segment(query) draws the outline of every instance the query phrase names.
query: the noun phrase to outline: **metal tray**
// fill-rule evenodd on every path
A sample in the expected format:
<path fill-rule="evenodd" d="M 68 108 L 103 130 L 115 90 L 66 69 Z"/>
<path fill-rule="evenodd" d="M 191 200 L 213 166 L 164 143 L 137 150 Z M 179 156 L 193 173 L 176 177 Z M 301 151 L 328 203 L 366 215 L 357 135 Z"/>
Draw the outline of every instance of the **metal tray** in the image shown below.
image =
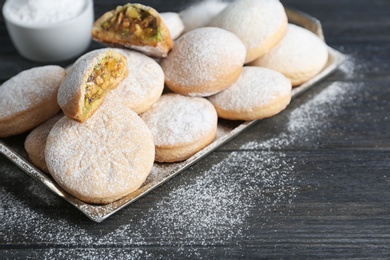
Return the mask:
<path fill-rule="evenodd" d="M 106 205 L 98 205 L 85 203 L 72 196 L 59 187 L 51 177 L 43 173 L 31 164 L 24 149 L 24 136 L 18 136 L 0 140 L 0 152 L 4 155 L 26 173 L 41 183 L 47 188 L 70 203 L 92 220 L 96 222 L 101 222 L 116 212 L 132 203 L 164 183 L 207 155 L 208 154 L 241 132 L 256 121 L 236 121 L 220 120 L 218 126 L 217 137 L 215 141 L 199 152 L 190 158 L 183 162 L 177 163 L 163 164 L 155 163 L 151 173 L 147 180 L 139 189 L 119 200 Z M 314 78 L 298 87 L 294 88 L 292 93 L 293 99 L 310 88 L 334 71 L 344 60 L 345 56 L 339 52 L 329 47 L 329 59 L 323 71 Z M 318 20 L 302 12 L 286 8 L 287 15 L 290 23 L 294 23 L 310 30 L 324 40 L 321 24 Z"/>

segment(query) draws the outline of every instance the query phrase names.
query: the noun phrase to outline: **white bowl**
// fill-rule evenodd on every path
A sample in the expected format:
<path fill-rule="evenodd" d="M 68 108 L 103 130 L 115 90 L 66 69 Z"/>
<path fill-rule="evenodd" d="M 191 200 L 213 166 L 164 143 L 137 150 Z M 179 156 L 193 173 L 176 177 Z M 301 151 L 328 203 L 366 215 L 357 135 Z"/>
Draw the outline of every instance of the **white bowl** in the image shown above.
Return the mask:
<path fill-rule="evenodd" d="M 87 49 L 91 41 L 91 31 L 94 19 L 93 6 L 93 0 L 84 0 L 85 4 L 83 9 L 78 16 L 62 22 L 47 24 L 29 24 L 13 19 L 9 14 L 10 2 L 6 1 L 2 10 L 8 32 L 13 43 L 20 54 L 24 57 L 33 61 L 46 62 L 57 62 L 66 60 L 77 56 Z"/>

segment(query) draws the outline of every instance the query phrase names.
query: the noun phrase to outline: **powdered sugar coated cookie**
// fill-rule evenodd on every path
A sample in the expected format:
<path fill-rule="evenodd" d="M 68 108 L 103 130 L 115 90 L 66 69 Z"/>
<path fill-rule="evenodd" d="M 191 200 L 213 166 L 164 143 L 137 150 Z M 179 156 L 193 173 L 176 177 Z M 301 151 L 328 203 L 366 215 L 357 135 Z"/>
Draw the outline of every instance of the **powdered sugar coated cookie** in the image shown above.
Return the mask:
<path fill-rule="evenodd" d="M 260 119 L 272 116 L 283 110 L 289 103 L 291 99 L 291 84 L 289 80 L 280 73 L 269 69 L 257 67 L 244 67 L 242 74 L 238 80 L 229 88 L 215 95 L 208 98 L 215 107 L 219 117 L 234 120 L 251 120 Z"/>

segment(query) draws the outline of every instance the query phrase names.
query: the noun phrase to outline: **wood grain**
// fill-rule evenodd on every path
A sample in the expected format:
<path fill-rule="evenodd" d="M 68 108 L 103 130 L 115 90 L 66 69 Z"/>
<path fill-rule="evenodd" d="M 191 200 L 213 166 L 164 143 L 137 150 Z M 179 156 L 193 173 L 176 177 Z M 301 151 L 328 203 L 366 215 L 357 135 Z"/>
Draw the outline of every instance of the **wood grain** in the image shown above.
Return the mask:
<path fill-rule="evenodd" d="M 69 205 L 41 187 L 4 157 L 0 157 L 0 213 L 0 255 L 2 259 L 49 258 L 68 259 L 72 258 L 91 259 L 178 259 L 199 258 L 203 259 L 322 258 L 344 259 L 349 258 L 388 258 L 390 254 L 390 90 L 390 33 L 390 2 L 385 0 L 284 0 L 282 4 L 307 12 L 322 21 L 327 43 L 350 58 L 341 68 L 313 89 L 294 100 L 286 110 L 274 117 L 259 122 L 209 156 L 142 199 L 99 224 L 93 223 Z M 12 45 L 1 16 L 0 23 L 0 82 L 4 81 L 22 70 L 40 65 L 21 58 Z M 178 11 L 189 2 L 185 1 L 140 1 L 162 11 Z M 127 2 L 95 0 L 95 14 L 99 15 L 118 4 Z M 99 44 L 93 43 L 91 49 L 98 48 Z M 180 195 L 186 196 L 187 200 L 180 200 Z"/>

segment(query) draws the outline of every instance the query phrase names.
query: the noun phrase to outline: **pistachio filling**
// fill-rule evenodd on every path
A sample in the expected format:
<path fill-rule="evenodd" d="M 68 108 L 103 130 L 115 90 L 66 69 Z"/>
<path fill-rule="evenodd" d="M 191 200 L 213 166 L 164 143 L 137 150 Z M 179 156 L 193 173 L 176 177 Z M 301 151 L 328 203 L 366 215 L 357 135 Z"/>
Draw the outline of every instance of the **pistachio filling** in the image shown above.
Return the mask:
<path fill-rule="evenodd" d="M 123 6 L 118 6 L 113 16 L 101 24 L 101 28 L 107 31 L 114 31 L 118 33 L 123 37 L 129 38 L 132 42 L 136 43 L 155 42 L 158 35 L 158 28 L 157 19 L 147 11 L 140 8 L 131 4 L 127 4 Z"/>
<path fill-rule="evenodd" d="M 116 83 L 121 76 L 123 76 L 124 70 L 126 65 L 123 59 L 115 57 L 108 55 L 98 64 L 94 68 L 87 80 L 86 85 L 84 104 L 84 112 L 89 111 L 92 107 L 94 101 L 100 99 L 105 93 L 116 85 Z"/>

